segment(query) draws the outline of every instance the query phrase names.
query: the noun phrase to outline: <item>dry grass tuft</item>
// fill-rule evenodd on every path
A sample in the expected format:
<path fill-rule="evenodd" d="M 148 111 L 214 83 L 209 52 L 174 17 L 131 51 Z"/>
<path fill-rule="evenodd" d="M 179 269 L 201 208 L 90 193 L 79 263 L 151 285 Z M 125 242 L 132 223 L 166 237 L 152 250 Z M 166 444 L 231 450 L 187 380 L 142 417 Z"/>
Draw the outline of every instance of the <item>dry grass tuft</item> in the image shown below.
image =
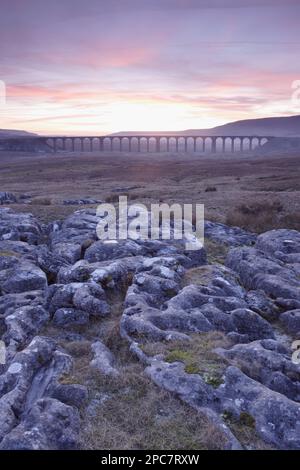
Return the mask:
<path fill-rule="evenodd" d="M 96 377 L 96 390 L 105 398 L 95 415 L 84 423 L 82 435 L 82 446 L 86 449 L 216 449 L 222 449 L 225 444 L 224 436 L 203 416 L 180 401 L 169 393 L 156 387 L 144 374 L 140 365 L 136 364 L 127 367 L 117 379 L 108 379 L 100 376 Z"/>
<path fill-rule="evenodd" d="M 292 213 L 288 213 L 283 215 L 281 219 L 281 228 L 287 228 L 296 230 L 300 231 L 300 213 L 298 212 L 294 212 Z"/>
<path fill-rule="evenodd" d="M 216 242 L 207 238 L 205 238 L 204 247 L 207 253 L 207 258 L 208 262 L 213 264 L 215 263 L 224 264 L 229 250 L 229 247 L 223 244 L 219 243 Z"/>
<path fill-rule="evenodd" d="M 52 204 L 52 200 L 50 198 L 44 197 L 37 197 L 32 200 L 30 204 L 33 205 L 48 206 Z"/>
<path fill-rule="evenodd" d="M 14 252 L 16 251 L 7 250 L 4 250 L 0 251 L 0 257 L 21 257 L 20 253 Z"/>
<path fill-rule="evenodd" d="M 166 362 L 182 362 L 185 366 L 185 372 L 193 374 L 200 374 L 206 382 L 216 387 L 222 383 L 222 376 L 227 365 L 226 361 L 222 359 L 212 351 L 218 347 L 229 347 L 229 341 L 222 332 L 213 331 L 205 333 L 195 333 L 190 335 L 190 341 L 177 341 L 150 343 L 145 343 L 142 348 L 147 355 L 153 356 L 159 354 L 163 354 Z"/>
<path fill-rule="evenodd" d="M 105 200 L 106 203 L 113 203 L 111 204 L 118 203 L 119 201 L 119 199 L 120 195 L 125 196 L 128 198 L 128 193 L 124 194 L 114 193 L 112 193 L 106 197 Z"/>
<path fill-rule="evenodd" d="M 245 412 L 241 412 L 239 418 L 235 418 L 230 412 L 223 412 L 223 418 L 226 423 L 233 433 L 238 439 L 243 446 L 247 449 L 264 450 L 274 450 L 274 446 L 273 448 L 272 445 L 268 444 L 261 440 L 256 431 L 255 426 L 255 421 L 253 417 L 249 414 Z"/>
<path fill-rule="evenodd" d="M 227 215 L 226 222 L 229 225 L 238 226 L 242 228 L 256 232 L 263 232 L 273 228 L 276 221 L 282 209 L 281 202 L 275 201 L 273 202 L 256 202 L 248 204 L 242 204 L 238 206 L 231 212 Z"/>
<path fill-rule="evenodd" d="M 275 201 L 271 202 L 255 202 L 248 204 L 242 204 L 238 206 L 232 211 L 227 214 L 226 220 L 226 224 L 240 227 L 244 229 L 259 233 L 274 229 L 285 228 L 300 230 L 300 217 L 299 213 L 285 213 L 283 206 L 280 201 Z"/>

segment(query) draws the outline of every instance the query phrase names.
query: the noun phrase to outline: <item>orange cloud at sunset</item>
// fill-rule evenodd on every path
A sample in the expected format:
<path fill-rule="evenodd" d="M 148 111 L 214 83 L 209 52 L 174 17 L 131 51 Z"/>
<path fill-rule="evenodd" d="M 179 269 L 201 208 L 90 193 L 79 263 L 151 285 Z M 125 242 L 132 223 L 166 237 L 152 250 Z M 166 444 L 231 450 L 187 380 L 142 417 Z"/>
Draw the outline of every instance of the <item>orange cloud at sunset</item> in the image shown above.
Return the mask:
<path fill-rule="evenodd" d="M 297 15 L 300 9 L 296 2 L 256 2 L 255 7 L 246 1 L 214 2 L 214 8 L 204 1 L 185 3 L 185 8 L 178 2 L 149 0 L 138 5 L 136 1 L 112 2 L 90 1 L 84 8 L 81 2 L 53 0 L 51 8 L 32 0 L 26 2 L 26 9 L 12 10 L 8 1 L 3 0 L 2 9 L 9 11 L 8 19 L 19 27 L 15 29 L 0 16 L 0 50 L 2 66 L 0 79 L 6 84 L 7 97 L 6 106 L 0 108 L 1 128 L 20 128 L 45 134 L 102 134 L 122 130 L 174 130 L 209 127 L 233 120 L 255 117 L 286 115 L 297 112 L 291 105 L 291 83 L 299 77 L 297 59 L 299 50 Z"/>

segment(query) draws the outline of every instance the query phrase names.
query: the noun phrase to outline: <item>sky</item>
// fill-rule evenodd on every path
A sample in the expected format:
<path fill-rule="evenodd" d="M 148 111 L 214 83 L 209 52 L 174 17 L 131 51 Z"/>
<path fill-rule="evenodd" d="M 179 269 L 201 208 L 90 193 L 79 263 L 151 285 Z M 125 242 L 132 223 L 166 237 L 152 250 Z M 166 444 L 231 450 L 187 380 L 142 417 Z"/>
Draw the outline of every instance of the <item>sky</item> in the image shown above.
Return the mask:
<path fill-rule="evenodd" d="M 119 131 L 161 131 L 206 128 L 241 119 L 300 114 L 300 100 L 293 99 L 300 90 L 300 0 L 85 0 L 0 0 L 0 128 L 20 129 L 47 135 L 99 135 Z"/>

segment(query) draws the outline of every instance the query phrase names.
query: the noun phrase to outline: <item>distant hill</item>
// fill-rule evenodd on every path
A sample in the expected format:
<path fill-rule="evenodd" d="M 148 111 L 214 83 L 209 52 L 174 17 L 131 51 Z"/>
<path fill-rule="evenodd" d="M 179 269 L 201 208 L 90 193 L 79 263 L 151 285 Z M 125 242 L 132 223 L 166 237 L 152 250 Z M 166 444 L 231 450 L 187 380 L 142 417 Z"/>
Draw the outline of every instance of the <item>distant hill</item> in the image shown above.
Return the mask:
<path fill-rule="evenodd" d="M 22 137 L 26 137 L 37 136 L 37 134 L 33 133 L 25 132 L 27 131 L 8 129 L 0 129 L 0 138 L 7 138 Z"/>
<path fill-rule="evenodd" d="M 266 135 L 284 137 L 300 137 L 300 115 L 285 117 L 277 117 L 254 119 L 236 121 L 219 126 L 207 129 L 192 129 L 180 131 L 152 132 L 119 132 L 111 135 L 121 136 L 122 135 L 157 135 L 161 134 L 168 135 L 178 135 L 176 134 L 185 135 L 218 135 L 222 136 L 233 135 L 256 135 L 261 136 Z"/>
<path fill-rule="evenodd" d="M 268 135 L 284 137 L 300 136 L 300 114 L 295 116 L 285 117 L 277 117 L 245 120 L 237 121 L 205 130 L 188 130 L 183 132 L 188 134 L 190 133 L 198 135 L 205 134 L 208 130 L 211 134 L 218 135 L 245 135 L 249 134 L 256 135 Z"/>
<path fill-rule="evenodd" d="M 233 135 L 237 136 L 242 135 L 250 135 L 265 136 L 267 135 L 279 137 L 300 137 L 300 115 L 294 115 L 296 116 L 282 117 L 277 117 L 254 119 L 243 120 L 232 122 L 216 127 L 205 129 L 191 129 L 179 131 L 162 131 L 158 132 L 152 131 L 125 131 L 109 134 L 115 136 L 120 136 L 124 135 L 128 136 L 133 135 L 185 135 L 197 136 L 206 135 L 215 135 L 224 136 Z M 27 131 L 8 129 L 0 129 L 0 138 L 29 137 L 37 136 L 38 134 L 26 132 Z"/>

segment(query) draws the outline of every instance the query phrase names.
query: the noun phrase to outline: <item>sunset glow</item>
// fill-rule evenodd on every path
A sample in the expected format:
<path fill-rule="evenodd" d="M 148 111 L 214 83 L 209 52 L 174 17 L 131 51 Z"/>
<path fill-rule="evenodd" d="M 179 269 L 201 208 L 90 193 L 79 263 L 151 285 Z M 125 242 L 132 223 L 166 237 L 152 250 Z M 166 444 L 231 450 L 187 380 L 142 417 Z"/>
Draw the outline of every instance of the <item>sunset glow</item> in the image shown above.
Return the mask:
<path fill-rule="evenodd" d="M 102 1 L 54 0 L 48 2 L 34 1 L 2 0 L 0 23 L 0 55 L 1 59 L 0 80 L 6 84 L 6 106 L 0 106 L 0 128 L 14 128 L 46 134 L 102 134 L 119 131 L 163 131 L 210 127 L 234 120 L 270 116 L 289 115 L 300 112 L 291 105 L 292 82 L 300 78 L 299 63 L 299 28 L 300 6 L 298 1 L 248 1 L 244 0 L 218 1 L 192 0 Z"/>

